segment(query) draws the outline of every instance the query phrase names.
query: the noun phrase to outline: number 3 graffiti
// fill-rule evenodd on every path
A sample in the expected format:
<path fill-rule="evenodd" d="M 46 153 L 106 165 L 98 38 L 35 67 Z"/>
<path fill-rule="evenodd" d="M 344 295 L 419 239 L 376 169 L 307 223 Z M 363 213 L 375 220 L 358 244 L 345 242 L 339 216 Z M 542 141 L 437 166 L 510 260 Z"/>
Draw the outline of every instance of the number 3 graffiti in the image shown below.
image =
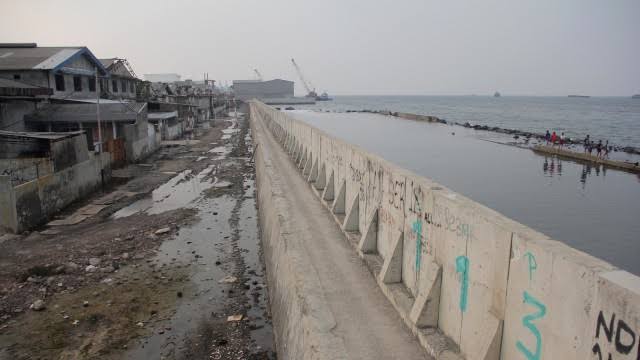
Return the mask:
<path fill-rule="evenodd" d="M 523 326 L 530 330 L 536 338 L 536 342 L 535 353 L 533 353 L 528 349 L 524 345 L 521 341 L 516 341 L 516 346 L 520 352 L 522 352 L 528 360 L 539 360 L 541 355 L 542 339 L 540 332 L 536 326 L 533 321 L 544 317 L 546 313 L 546 306 L 533 297 L 525 290 L 523 294 L 524 303 L 527 304 L 532 305 L 537 308 L 537 312 L 524 316 L 522 320 Z"/>

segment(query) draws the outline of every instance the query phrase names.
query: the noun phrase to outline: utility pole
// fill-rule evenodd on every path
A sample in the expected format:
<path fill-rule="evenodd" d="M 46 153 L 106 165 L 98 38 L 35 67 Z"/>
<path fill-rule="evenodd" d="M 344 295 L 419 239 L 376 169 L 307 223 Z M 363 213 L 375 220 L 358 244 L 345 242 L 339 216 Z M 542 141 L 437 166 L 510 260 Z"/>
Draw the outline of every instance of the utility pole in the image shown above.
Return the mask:
<path fill-rule="evenodd" d="M 98 73 L 98 67 L 96 66 L 95 78 L 96 84 L 96 95 L 97 93 L 96 102 L 96 111 L 98 131 L 98 152 L 101 156 L 102 150 L 102 135 L 101 130 L 100 107 L 100 94 L 101 90 L 100 85 Z"/>
<path fill-rule="evenodd" d="M 96 84 L 95 83 L 96 97 L 96 111 L 98 131 L 98 153 L 101 179 L 101 183 L 103 190 L 105 185 L 104 173 L 104 169 L 102 161 L 102 135 L 101 131 L 100 110 L 100 93 L 101 91 L 99 78 L 98 73 L 98 67 L 96 66 L 95 80 Z"/>

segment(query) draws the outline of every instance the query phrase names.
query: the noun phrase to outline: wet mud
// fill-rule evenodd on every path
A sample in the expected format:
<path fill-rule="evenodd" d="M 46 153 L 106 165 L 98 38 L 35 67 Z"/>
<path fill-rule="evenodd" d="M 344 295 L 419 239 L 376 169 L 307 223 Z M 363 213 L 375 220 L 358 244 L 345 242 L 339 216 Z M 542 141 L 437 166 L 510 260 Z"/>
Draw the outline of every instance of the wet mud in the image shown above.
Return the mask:
<path fill-rule="evenodd" d="M 57 235 L 30 234 L 23 250 L 16 242 L 26 239 L 12 239 L 0 245 L 10 252 L 27 254 L 28 262 L 42 267 L 29 277 L 28 268 L 16 271 L 17 264 L 7 256 L 0 255 L 0 283 L 2 287 L 0 313 L 0 359 L 78 359 L 93 358 L 118 359 L 276 359 L 258 231 L 250 130 L 247 119 L 240 115 L 217 122 L 216 126 L 202 131 L 199 144 L 163 149 L 149 166 L 139 166 L 119 172 L 126 182 L 111 191 L 140 190 L 135 195 L 115 203 L 97 216 L 77 225 L 59 228 Z M 58 258 L 37 259 L 44 246 L 53 249 Z M 45 308 L 39 311 L 28 308 L 37 300 L 43 300 Z M 95 270 L 87 271 L 91 263 L 99 260 Z M 67 256 L 60 256 L 70 245 Z M 19 296 L 22 288 L 30 289 Z"/>

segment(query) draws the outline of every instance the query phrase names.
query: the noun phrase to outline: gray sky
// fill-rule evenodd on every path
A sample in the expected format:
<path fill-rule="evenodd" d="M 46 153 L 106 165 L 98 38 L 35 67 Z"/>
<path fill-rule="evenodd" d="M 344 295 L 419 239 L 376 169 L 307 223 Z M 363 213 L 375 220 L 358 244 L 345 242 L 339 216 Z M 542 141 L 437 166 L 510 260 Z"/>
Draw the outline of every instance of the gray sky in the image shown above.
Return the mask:
<path fill-rule="evenodd" d="M 40 45 L 86 45 L 99 57 L 127 57 L 137 73 L 174 72 L 199 80 L 206 71 L 212 79 L 225 80 L 253 78 L 253 68 L 258 68 L 266 78 L 282 78 L 296 81 L 296 91 L 302 93 L 298 78 L 290 63 L 293 56 L 319 91 L 327 90 L 331 94 L 487 94 L 499 89 L 503 94 L 554 95 L 578 94 L 627 96 L 640 92 L 640 0 L 472 0 L 466 1 L 394 0 L 195 0 L 169 1 L 159 0 L 99 1 L 55 0 L 0 0 L 0 42 L 36 42 Z"/>

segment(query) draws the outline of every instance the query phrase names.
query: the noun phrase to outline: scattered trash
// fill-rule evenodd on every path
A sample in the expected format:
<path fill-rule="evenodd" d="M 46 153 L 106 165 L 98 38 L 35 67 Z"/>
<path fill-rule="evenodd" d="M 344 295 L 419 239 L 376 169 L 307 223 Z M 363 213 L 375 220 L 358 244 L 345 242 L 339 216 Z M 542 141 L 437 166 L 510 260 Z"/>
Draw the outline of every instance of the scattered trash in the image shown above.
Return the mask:
<path fill-rule="evenodd" d="M 162 228 L 155 231 L 155 234 L 158 235 L 170 232 L 172 230 L 168 227 L 164 227 L 166 228 Z"/>
<path fill-rule="evenodd" d="M 37 311 L 41 311 L 45 309 L 46 308 L 45 304 L 43 300 L 36 300 L 30 307 L 32 310 Z"/>
<path fill-rule="evenodd" d="M 236 315 L 232 315 L 227 317 L 227 322 L 232 322 L 241 321 L 243 319 L 243 315 L 242 314 L 238 314 Z"/>
<path fill-rule="evenodd" d="M 220 280 L 219 279 L 219 283 L 234 283 L 238 280 L 237 277 L 233 276 L 228 276 L 224 278 Z"/>
<path fill-rule="evenodd" d="M 56 235 L 60 233 L 60 230 L 48 229 L 40 232 L 41 234 L 46 235 Z"/>

